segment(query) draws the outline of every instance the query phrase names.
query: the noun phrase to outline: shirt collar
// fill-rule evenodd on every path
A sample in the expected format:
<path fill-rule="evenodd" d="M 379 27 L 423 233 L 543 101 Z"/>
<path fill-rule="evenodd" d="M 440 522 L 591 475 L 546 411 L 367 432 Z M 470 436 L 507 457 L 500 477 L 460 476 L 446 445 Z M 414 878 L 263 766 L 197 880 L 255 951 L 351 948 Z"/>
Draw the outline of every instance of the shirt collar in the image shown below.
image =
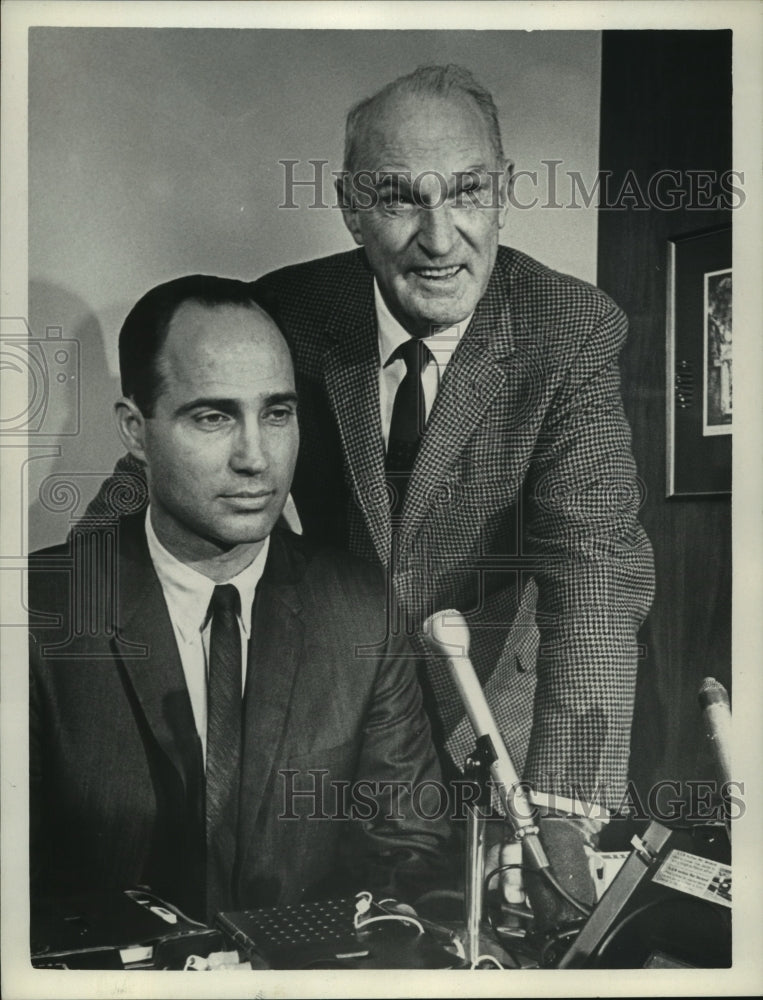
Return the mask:
<path fill-rule="evenodd" d="M 374 299 L 377 322 L 380 361 L 382 368 L 387 364 L 392 354 L 399 346 L 412 338 L 409 334 L 390 312 L 379 289 L 378 283 L 374 277 Z M 434 333 L 423 339 L 435 358 L 440 369 L 444 369 L 454 352 L 471 321 L 473 312 L 462 321 L 444 330 Z"/>
<path fill-rule="evenodd" d="M 163 546 L 157 537 L 152 525 L 149 508 L 146 513 L 145 528 L 149 553 L 164 593 L 172 620 L 184 641 L 189 641 L 200 634 L 207 623 L 207 615 L 215 582 L 179 560 Z M 263 573 L 269 546 L 269 536 L 252 562 L 235 576 L 226 582 L 234 585 L 238 589 L 241 605 L 240 621 L 247 639 L 251 636 L 251 610 L 257 585 Z"/>

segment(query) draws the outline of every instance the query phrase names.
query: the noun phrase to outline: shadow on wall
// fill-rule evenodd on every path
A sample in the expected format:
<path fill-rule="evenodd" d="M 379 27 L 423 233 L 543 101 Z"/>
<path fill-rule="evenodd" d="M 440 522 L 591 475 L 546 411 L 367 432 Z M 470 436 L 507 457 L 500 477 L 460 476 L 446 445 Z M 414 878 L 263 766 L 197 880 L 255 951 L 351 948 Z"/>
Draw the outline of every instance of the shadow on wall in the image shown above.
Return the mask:
<path fill-rule="evenodd" d="M 20 513 L 27 511 L 26 537 L 29 551 L 63 541 L 72 523 L 81 518 L 87 505 L 123 450 L 113 424 L 113 404 L 120 394 L 119 380 L 110 373 L 104 346 L 104 333 L 95 312 L 82 299 L 63 288 L 46 282 L 31 280 L 29 288 L 29 323 L 33 338 L 30 354 L 35 367 L 34 377 L 29 377 L 30 395 L 34 397 L 34 420 L 30 419 L 26 495 L 21 474 L 19 478 Z"/>

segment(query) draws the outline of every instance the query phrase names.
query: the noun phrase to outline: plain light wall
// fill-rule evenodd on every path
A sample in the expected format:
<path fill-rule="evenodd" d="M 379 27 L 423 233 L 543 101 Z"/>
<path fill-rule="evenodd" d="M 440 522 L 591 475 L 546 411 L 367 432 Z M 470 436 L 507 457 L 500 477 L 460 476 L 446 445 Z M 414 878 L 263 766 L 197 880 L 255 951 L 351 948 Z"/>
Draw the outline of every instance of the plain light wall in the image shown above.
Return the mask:
<path fill-rule="evenodd" d="M 296 209 L 284 209 L 284 159 L 298 160 L 295 177 L 311 177 L 310 159 L 327 160 L 324 202 L 334 205 L 330 171 L 341 169 L 344 115 L 351 104 L 420 64 L 456 62 L 468 67 L 493 94 L 499 109 L 505 150 L 518 169 L 538 172 L 537 184 L 525 175 L 516 186 L 522 205 L 538 199 L 535 209 L 512 208 L 501 239 L 561 271 L 596 280 L 596 208 L 569 207 L 567 171 L 578 171 L 589 189 L 598 169 L 601 39 L 600 32 L 381 31 L 52 28 L 37 27 L 29 36 L 29 322 L 36 338 L 53 326 L 79 345 L 79 390 L 52 404 L 46 418 L 58 455 L 42 455 L 29 463 L 29 541 L 32 548 L 61 540 L 122 452 L 110 413 L 118 394 L 117 333 L 129 308 L 151 286 L 180 274 L 200 271 L 250 279 L 283 265 L 353 248 L 338 208 L 310 209 L 311 191 L 295 189 Z M 72 429 L 72 408 L 80 415 L 77 434 L 55 437 L 55 430 Z M 545 182 L 551 168 L 557 171 L 556 199 Z M 554 169 L 543 161 L 562 161 Z"/>

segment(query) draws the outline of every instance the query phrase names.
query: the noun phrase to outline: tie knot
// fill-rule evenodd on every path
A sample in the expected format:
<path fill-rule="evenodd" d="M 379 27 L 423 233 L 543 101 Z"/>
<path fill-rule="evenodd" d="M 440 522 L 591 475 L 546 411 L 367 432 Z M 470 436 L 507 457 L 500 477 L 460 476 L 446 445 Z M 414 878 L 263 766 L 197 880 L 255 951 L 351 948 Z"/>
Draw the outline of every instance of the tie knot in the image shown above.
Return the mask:
<path fill-rule="evenodd" d="M 229 613 L 236 616 L 240 613 L 240 599 L 239 592 L 235 585 L 231 584 L 215 585 L 210 603 L 209 612 L 212 617 L 219 614 Z"/>
<path fill-rule="evenodd" d="M 398 346 L 391 354 L 388 363 L 401 358 L 406 366 L 407 372 L 419 376 L 428 363 L 432 356 L 430 349 L 422 340 L 411 338 Z"/>

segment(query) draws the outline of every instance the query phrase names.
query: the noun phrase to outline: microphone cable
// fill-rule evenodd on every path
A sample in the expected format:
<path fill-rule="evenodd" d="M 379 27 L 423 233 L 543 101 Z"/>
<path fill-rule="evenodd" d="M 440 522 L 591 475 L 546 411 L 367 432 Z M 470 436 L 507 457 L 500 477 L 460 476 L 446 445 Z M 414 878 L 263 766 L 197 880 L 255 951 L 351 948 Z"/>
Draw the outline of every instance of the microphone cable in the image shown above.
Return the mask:
<path fill-rule="evenodd" d="M 543 875 L 555 891 L 571 905 L 586 917 L 590 916 L 592 908 L 572 896 L 562 885 L 549 868 L 537 870 L 520 863 L 513 863 L 495 867 L 484 879 L 484 892 L 487 893 L 490 881 L 498 874 L 506 870 L 519 869 L 524 872 Z M 515 909 L 522 913 L 521 908 L 517 907 Z M 513 912 L 510 908 L 509 912 Z"/>
<path fill-rule="evenodd" d="M 578 900 L 569 893 L 552 873 L 549 868 L 545 868 L 540 870 L 540 872 L 555 891 L 571 905 L 586 917 L 591 916 L 592 908 Z"/>

